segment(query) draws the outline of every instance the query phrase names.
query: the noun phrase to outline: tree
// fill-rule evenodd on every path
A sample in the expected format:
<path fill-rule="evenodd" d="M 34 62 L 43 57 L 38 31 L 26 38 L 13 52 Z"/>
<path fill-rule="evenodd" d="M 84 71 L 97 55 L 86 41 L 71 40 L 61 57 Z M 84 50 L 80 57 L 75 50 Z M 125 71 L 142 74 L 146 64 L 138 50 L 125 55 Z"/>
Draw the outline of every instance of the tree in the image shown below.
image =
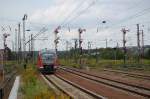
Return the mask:
<path fill-rule="evenodd" d="M 145 55 L 146 60 L 147 59 L 150 59 L 150 48 L 149 48 Z"/>

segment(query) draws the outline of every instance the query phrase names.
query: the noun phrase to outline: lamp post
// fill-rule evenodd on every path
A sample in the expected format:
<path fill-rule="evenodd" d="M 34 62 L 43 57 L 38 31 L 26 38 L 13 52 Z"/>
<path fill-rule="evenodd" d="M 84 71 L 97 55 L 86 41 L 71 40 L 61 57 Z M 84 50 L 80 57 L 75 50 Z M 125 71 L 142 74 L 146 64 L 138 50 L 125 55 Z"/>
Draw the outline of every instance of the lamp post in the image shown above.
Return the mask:
<path fill-rule="evenodd" d="M 26 41 L 25 36 L 25 20 L 27 20 L 27 14 L 24 14 L 24 17 L 22 18 L 23 24 L 23 58 L 25 62 L 26 52 L 25 54 L 26 49 L 26 45 L 25 42 L 26 44 L 25 39 Z"/>
<path fill-rule="evenodd" d="M 29 41 L 29 54 L 30 52 L 30 42 L 32 41 Z M 29 32 L 32 30 L 28 29 L 25 31 Z M 29 40 L 31 40 L 31 36 L 29 34 Z"/>
<path fill-rule="evenodd" d="M 99 23 L 101 24 L 105 24 L 107 22 L 104 20 Z M 97 26 L 97 28 L 97 33 L 99 30 Z"/>

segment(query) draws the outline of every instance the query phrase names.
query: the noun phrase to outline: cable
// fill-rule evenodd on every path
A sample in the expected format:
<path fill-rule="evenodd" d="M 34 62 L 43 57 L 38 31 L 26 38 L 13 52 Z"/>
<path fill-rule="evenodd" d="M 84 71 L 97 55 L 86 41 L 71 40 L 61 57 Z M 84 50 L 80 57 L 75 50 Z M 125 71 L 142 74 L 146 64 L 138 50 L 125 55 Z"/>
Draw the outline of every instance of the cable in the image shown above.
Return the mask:
<path fill-rule="evenodd" d="M 116 25 L 117 25 L 123 22 L 128 21 L 136 17 L 136 18 L 140 16 L 142 16 L 147 13 L 148 10 L 149 12 L 150 8 L 145 8 L 147 9 L 144 9 L 141 11 L 133 15 L 121 20 L 118 22 L 111 25 L 111 27 L 109 25 L 108 29 L 113 27 Z"/>
<path fill-rule="evenodd" d="M 93 0 L 92 3 L 89 4 L 84 10 L 80 11 L 80 13 L 75 16 L 67 22 L 68 23 L 63 24 L 63 27 L 67 24 L 71 22 L 71 21 L 75 21 L 76 17 L 77 18 L 90 8 L 90 7 L 94 5 L 95 3 Z"/>
<path fill-rule="evenodd" d="M 60 26 L 64 24 L 66 20 L 67 21 L 73 13 L 81 7 L 81 5 L 87 0 L 84 0 L 76 6 L 77 7 L 70 12 L 72 13 L 69 13 L 67 17 L 61 22 Z"/>

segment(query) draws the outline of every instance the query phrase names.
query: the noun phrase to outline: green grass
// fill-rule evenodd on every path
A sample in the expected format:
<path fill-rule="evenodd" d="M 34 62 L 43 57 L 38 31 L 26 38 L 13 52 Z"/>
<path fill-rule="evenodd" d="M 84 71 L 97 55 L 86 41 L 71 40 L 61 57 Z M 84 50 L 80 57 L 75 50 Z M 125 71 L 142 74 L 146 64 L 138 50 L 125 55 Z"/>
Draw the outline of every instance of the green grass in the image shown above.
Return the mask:
<path fill-rule="evenodd" d="M 140 61 L 142 62 L 138 63 L 134 60 L 127 60 L 126 64 L 125 66 L 123 60 L 108 60 L 100 59 L 96 62 L 97 61 L 93 58 L 89 58 L 91 59 L 83 59 L 84 63 L 83 61 L 82 66 L 87 66 L 91 68 L 98 69 L 108 68 L 113 69 L 125 70 L 134 71 L 136 69 L 138 70 L 139 68 L 139 71 L 142 71 L 150 73 L 150 60 L 142 60 Z M 63 65 L 75 67 L 79 68 L 80 66 L 79 62 L 76 63 L 73 59 L 69 59 L 65 60 L 66 59 L 60 59 L 60 63 Z"/>
<path fill-rule="evenodd" d="M 5 74 L 13 73 L 11 72 L 17 69 L 17 64 L 16 66 L 17 62 L 15 61 L 6 61 L 3 63 Z"/>
<path fill-rule="evenodd" d="M 31 65 L 28 65 L 26 70 L 22 69 L 21 76 L 21 85 L 19 89 L 19 93 L 21 94 L 21 98 L 24 99 L 68 99 L 70 98 L 66 95 L 62 93 L 60 95 L 56 95 L 56 94 L 43 80 L 39 75 L 39 73 L 36 69 L 35 66 L 34 66 L 30 64 Z"/>

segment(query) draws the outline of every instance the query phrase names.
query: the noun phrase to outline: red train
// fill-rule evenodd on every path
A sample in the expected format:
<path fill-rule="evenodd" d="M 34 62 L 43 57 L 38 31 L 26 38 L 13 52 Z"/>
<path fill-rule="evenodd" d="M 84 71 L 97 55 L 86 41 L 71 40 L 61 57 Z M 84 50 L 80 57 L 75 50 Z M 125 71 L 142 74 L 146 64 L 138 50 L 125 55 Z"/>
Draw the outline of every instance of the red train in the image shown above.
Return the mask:
<path fill-rule="evenodd" d="M 54 73 L 58 65 L 58 59 L 55 51 L 51 50 L 48 50 L 47 49 L 39 51 L 38 57 L 38 61 L 37 66 L 39 70 L 43 73 Z"/>

